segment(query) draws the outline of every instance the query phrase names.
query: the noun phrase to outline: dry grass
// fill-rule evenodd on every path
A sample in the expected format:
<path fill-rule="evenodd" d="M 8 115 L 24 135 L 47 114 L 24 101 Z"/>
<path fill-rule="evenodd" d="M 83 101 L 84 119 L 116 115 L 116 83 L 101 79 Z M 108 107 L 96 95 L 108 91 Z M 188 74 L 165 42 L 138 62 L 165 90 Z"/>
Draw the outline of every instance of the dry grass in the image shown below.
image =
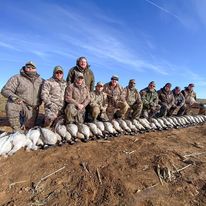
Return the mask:
<path fill-rule="evenodd" d="M 4 98 L 0 93 L 0 116 L 4 115 L 3 116 L 5 115 L 5 108 L 6 102 L 6 98 Z"/>

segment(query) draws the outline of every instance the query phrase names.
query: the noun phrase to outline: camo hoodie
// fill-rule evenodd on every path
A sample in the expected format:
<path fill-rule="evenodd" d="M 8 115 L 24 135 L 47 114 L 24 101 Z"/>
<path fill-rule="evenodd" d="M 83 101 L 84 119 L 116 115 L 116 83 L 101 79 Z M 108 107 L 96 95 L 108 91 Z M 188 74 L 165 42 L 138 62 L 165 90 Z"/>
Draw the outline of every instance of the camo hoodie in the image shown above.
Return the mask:
<path fill-rule="evenodd" d="M 20 74 L 15 76 L 11 77 L 2 89 L 1 92 L 4 97 L 8 98 L 8 102 L 9 101 L 13 98 L 18 98 L 22 100 L 26 103 L 31 106 L 39 106 L 41 103 L 40 95 L 42 83 L 43 83 L 43 79 L 41 78 L 39 74 L 37 74 L 32 78 L 27 75 L 24 71 L 24 67 L 22 67 L 21 71 L 20 69 Z"/>
<path fill-rule="evenodd" d="M 53 76 L 49 79 L 45 81 L 42 88 L 41 97 L 43 101 L 44 102 L 46 107 L 54 107 L 59 110 L 60 110 L 63 108 L 64 104 L 64 97 L 65 91 L 67 84 L 67 83 L 63 78 L 60 80 L 59 80 L 55 78 L 55 74 L 57 69 L 54 69 L 53 74 Z M 63 73 L 63 70 L 62 71 Z"/>

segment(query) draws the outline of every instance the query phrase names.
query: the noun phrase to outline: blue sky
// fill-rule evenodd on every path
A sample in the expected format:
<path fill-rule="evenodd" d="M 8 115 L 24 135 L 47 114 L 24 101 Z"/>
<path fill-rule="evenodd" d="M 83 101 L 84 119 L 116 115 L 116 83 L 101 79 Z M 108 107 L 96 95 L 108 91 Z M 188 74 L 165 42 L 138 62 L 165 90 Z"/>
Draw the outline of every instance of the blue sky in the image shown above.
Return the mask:
<path fill-rule="evenodd" d="M 171 82 L 173 87 L 178 85 L 182 88 L 190 83 L 195 83 L 195 90 L 199 98 L 206 98 L 206 60 L 205 56 L 206 46 L 206 1 L 196 0 L 174 0 L 170 1 L 162 0 L 81 0 L 77 1 L 67 0 L 37 0 L 33 1 L 29 0 L 0 0 L 0 89 L 12 75 L 18 74 L 20 69 L 27 61 L 31 60 L 37 64 L 38 72 L 45 80 L 52 75 L 53 66 L 60 65 L 65 69 L 65 79 L 70 68 L 75 65 L 76 59 L 80 56 L 86 56 L 96 77 L 96 82 L 100 80 L 104 82 L 108 82 L 113 74 L 120 76 L 120 84 L 126 86 L 130 78 L 136 79 L 138 90 L 145 88 L 152 79 L 156 82 L 157 88 L 161 88 L 166 82 Z"/>

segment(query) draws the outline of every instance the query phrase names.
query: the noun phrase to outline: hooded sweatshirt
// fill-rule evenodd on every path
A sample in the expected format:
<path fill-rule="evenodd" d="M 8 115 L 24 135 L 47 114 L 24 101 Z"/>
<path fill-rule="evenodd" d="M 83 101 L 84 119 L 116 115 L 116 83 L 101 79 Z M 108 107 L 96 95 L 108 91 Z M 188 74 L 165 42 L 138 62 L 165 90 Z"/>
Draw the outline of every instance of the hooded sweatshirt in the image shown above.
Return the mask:
<path fill-rule="evenodd" d="M 39 106 L 41 103 L 40 94 L 43 81 L 43 79 L 37 73 L 31 77 L 26 74 L 24 70 L 24 67 L 22 67 L 22 68 L 19 75 L 16 75 L 10 78 L 3 88 L 1 92 L 4 97 L 8 98 L 8 100 L 12 99 L 13 98 L 18 98 L 22 100 L 27 104 L 31 106 Z"/>

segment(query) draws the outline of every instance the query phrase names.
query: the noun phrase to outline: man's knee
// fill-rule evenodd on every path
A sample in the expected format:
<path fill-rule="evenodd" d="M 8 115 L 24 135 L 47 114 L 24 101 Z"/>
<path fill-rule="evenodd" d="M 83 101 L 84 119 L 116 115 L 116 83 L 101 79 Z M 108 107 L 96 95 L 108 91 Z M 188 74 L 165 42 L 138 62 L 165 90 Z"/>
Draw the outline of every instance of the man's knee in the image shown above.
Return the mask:
<path fill-rule="evenodd" d="M 98 107 L 93 107 L 91 108 L 92 112 L 92 117 L 96 119 L 100 113 L 100 108 Z"/>
<path fill-rule="evenodd" d="M 78 112 L 74 104 L 68 104 L 66 107 L 65 112 L 66 120 L 69 124 L 69 122 L 73 122 L 75 117 L 78 115 Z"/>
<path fill-rule="evenodd" d="M 65 113 L 66 115 L 69 114 L 73 116 L 76 116 L 77 114 L 77 110 L 74 104 L 69 104 L 66 106 Z"/>
<path fill-rule="evenodd" d="M 126 113 L 129 108 L 129 106 L 127 102 L 126 101 L 122 102 L 124 101 L 118 103 L 118 107 L 120 110 L 122 114 L 126 114 Z"/>

